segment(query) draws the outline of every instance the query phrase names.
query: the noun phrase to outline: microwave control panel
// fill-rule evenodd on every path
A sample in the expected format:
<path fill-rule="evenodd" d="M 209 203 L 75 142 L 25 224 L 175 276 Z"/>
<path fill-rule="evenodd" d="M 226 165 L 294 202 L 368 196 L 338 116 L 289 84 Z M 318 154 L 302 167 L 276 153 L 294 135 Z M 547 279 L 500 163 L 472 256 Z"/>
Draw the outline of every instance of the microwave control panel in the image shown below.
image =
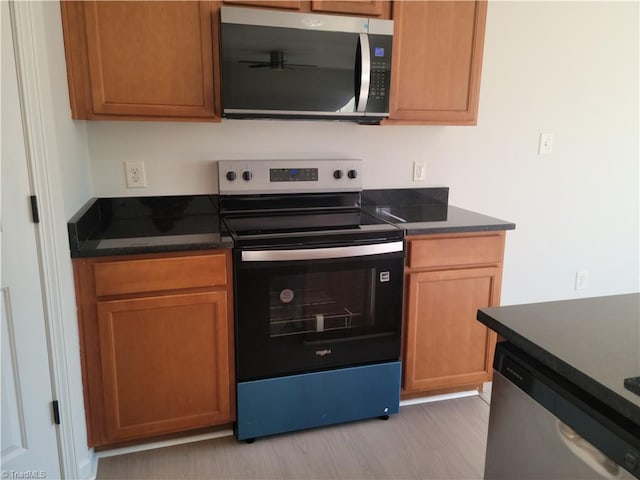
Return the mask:
<path fill-rule="evenodd" d="M 371 66 L 369 96 L 366 109 L 367 112 L 388 112 L 389 108 L 390 75 L 391 67 L 392 36 L 387 35 L 375 35 L 369 34 L 370 50 L 370 60 Z"/>

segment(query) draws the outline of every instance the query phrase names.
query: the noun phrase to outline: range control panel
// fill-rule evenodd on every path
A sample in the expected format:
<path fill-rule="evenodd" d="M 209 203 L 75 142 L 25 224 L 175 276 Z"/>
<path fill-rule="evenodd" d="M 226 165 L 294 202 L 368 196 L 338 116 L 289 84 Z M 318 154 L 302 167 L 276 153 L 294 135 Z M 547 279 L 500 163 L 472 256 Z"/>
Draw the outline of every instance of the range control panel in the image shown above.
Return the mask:
<path fill-rule="evenodd" d="M 280 182 L 303 181 L 310 181 L 314 182 L 318 180 L 318 168 L 269 168 L 270 182 Z"/>
<path fill-rule="evenodd" d="M 362 188 L 361 161 L 356 159 L 307 159 L 303 160 L 231 160 L 218 162 L 218 174 L 219 192 L 224 195 L 243 194 L 279 193 L 334 192 L 349 191 L 360 191 Z"/>

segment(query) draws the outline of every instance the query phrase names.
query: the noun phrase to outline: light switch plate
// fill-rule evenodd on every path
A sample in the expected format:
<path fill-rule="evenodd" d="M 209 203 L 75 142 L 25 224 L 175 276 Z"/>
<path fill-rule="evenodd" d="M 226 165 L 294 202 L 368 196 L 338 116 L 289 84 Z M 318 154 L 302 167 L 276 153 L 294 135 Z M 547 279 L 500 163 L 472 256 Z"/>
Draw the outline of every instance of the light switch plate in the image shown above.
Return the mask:
<path fill-rule="evenodd" d="M 589 274 L 588 270 L 584 270 L 576 272 L 575 279 L 575 290 L 582 290 L 588 288 Z"/>

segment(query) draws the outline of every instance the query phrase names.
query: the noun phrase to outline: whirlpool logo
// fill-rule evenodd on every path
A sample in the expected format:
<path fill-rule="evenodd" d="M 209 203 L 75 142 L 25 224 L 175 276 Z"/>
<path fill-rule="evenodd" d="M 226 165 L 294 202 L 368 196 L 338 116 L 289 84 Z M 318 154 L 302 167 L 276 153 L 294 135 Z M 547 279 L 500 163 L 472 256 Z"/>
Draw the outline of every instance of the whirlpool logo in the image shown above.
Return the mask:
<path fill-rule="evenodd" d="M 330 349 L 323 349 L 325 350 L 321 350 L 315 351 L 315 354 L 322 357 L 326 355 L 328 355 L 332 353 L 332 350 Z"/>

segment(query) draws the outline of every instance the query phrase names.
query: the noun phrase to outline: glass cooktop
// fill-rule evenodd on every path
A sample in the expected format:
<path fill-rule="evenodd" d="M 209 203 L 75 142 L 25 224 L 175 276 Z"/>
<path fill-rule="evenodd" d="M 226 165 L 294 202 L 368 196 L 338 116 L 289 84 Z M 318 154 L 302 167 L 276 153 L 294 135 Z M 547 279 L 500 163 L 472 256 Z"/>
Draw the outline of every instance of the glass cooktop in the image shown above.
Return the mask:
<path fill-rule="evenodd" d="M 403 231 L 397 227 L 363 211 L 351 211 L 300 213 L 286 213 L 261 215 L 232 214 L 223 216 L 223 221 L 238 247 L 257 246 L 263 247 L 268 246 L 313 245 L 364 244 L 373 241 L 400 240 L 403 236 Z"/>
<path fill-rule="evenodd" d="M 396 227 L 372 215 L 360 210 L 353 211 L 298 213 L 293 212 L 261 215 L 234 214 L 224 215 L 224 221 L 231 234 L 238 236 L 258 235 L 267 234 L 294 235 L 298 233 L 333 230 L 337 231 L 344 230 L 350 231 L 359 230 L 395 230 Z"/>

